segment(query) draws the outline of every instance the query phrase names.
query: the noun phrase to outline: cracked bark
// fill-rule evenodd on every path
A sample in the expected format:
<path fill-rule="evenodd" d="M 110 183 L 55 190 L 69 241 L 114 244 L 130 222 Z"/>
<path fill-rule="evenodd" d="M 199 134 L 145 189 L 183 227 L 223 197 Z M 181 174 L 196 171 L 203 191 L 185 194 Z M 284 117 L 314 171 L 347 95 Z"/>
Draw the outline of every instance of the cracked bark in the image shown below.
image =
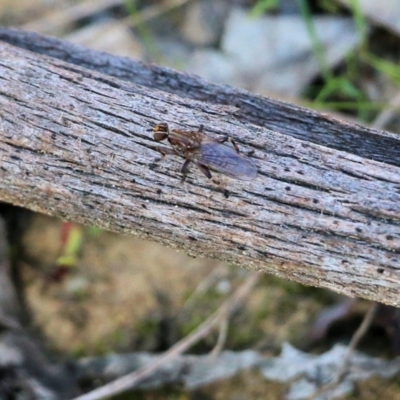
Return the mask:
<path fill-rule="evenodd" d="M 254 95 L 245 91 L 208 83 L 198 78 L 166 69 L 92 51 L 58 40 L 16 30 L 0 29 L 0 199 L 29 209 L 126 234 L 131 234 L 179 248 L 194 256 L 214 257 L 250 269 L 258 269 L 307 284 L 331 289 L 350 296 L 358 296 L 393 305 L 399 304 L 400 262 L 400 162 L 399 139 L 394 135 L 343 122 L 306 109 Z M 179 172 L 182 160 L 171 156 L 157 164 L 158 155 L 148 127 L 165 120 L 172 127 L 195 129 L 204 123 L 206 133 L 216 138 L 230 134 L 242 148 L 255 151 L 254 159 L 258 167 L 258 177 L 252 182 L 240 182 L 214 173 L 219 183 L 208 180 L 195 168 L 183 184 Z"/>

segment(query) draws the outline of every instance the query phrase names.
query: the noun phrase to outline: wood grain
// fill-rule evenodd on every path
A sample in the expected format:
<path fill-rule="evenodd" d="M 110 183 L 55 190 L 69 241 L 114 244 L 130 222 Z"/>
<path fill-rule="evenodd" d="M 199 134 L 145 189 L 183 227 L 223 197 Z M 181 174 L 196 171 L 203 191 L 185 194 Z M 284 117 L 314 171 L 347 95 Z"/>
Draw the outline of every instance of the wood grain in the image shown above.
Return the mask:
<path fill-rule="evenodd" d="M 159 67 L 147 66 L 127 60 L 82 49 L 61 41 L 23 32 L 3 29 L 0 33 L 0 43 L 0 199 L 29 209 L 122 233 L 135 235 L 181 249 L 192 255 L 217 258 L 249 269 L 260 270 L 311 285 L 328 288 L 352 296 L 358 296 L 394 305 L 399 304 L 400 264 L 400 198 L 399 141 L 396 136 L 335 120 L 314 112 L 231 88 L 207 83 L 197 78 Z M 195 129 L 202 123 L 208 135 L 218 138 L 230 134 L 242 148 L 255 151 L 254 159 L 258 168 L 258 177 L 250 182 L 241 182 L 216 174 L 219 183 L 208 180 L 195 168 L 183 184 L 179 172 L 183 160 L 172 156 L 155 163 L 159 156 L 149 128 L 159 121 L 165 121 L 173 128 Z M 131 81 L 128 65 L 140 66 L 140 70 Z"/>

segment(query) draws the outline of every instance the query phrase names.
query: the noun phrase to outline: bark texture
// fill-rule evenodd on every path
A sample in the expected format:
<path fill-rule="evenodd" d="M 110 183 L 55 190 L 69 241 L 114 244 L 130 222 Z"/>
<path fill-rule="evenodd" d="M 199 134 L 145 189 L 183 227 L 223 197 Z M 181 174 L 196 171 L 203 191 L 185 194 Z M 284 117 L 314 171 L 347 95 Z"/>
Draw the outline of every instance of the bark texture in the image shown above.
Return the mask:
<path fill-rule="evenodd" d="M 40 212 L 122 233 L 136 235 L 182 249 L 194 256 L 207 256 L 343 293 L 395 305 L 399 305 L 400 270 L 400 162 L 399 139 L 394 135 L 343 122 L 306 109 L 250 94 L 245 91 L 208 83 L 196 77 L 92 51 L 54 39 L 16 30 L 0 29 L 0 199 Z M 170 156 L 160 162 L 149 128 L 162 120 L 173 128 L 196 129 L 204 123 L 206 133 L 216 138 L 230 134 L 245 150 L 254 150 L 259 175 L 252 182 L 240 182 L 214 173 L 219 183 L 207 179 L 195 168 L 183 184 L 179 172 L 183 160 Z"/>

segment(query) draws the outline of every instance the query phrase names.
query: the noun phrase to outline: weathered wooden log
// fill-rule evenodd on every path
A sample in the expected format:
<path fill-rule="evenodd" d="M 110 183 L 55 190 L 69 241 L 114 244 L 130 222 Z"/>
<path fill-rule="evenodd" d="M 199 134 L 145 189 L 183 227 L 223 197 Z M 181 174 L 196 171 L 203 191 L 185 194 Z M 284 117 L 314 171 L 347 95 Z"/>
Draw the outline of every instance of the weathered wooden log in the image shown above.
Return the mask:
<path fill-rule="evenodd" d="M 399 140 L 396 136 L 343 122 L 306 109 L 254 95 L 245 91 L 208 83 L 196 77 L 80 48 L 62 41 L 20 31 L 0 29 L 0 199 L 37 211 L 123 233 L 136 235 L 182 249 L 191 255 L 213 257 L 251 269 L 258 269 L 307 284 L 328 288 L 352 296 L 358 296 L 394 305 L 399 304 L 400 271 L 400 161 Z M 193 167 L 185 182 L 181 182 L 180 167 L 183 160 L 171 155 L 159 163 L 155 143 L 148 129 L 161 120 L 181 129 L 195 129 L 204 124 L 206 133 L 216 139 L 229 134 L 243 148 L 253 151 L 259 174 L 253 181 L 245 182 L 214 174 L 220 183 L 209 180 Z"/>

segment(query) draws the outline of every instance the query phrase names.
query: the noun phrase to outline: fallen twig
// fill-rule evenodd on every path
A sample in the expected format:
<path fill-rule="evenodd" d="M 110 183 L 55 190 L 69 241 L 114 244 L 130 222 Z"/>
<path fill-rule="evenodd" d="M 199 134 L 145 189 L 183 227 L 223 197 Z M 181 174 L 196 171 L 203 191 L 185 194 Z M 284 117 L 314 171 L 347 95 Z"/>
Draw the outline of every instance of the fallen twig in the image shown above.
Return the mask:
<path fill-rule="evenodd" d="M 123 377 L 81 396 L 73 400 L 96 400 L 105 398 L 110 396 L 115 395 L 132 388 L 163 365 L 178 355 L 182 354 L 197 342 L 209 334 L 220 321 L 228 317 L 252 290 L 262 276 L 258 273 L 252 273 L 246 280 L 244 284 L 237 289 L 231 297 L 222 304 L 220 308 L 209 317 L 196 329 L 189 335 L 178 342 L 166 352 L 158 358 L 155 362 L 145 366 Z"/>

